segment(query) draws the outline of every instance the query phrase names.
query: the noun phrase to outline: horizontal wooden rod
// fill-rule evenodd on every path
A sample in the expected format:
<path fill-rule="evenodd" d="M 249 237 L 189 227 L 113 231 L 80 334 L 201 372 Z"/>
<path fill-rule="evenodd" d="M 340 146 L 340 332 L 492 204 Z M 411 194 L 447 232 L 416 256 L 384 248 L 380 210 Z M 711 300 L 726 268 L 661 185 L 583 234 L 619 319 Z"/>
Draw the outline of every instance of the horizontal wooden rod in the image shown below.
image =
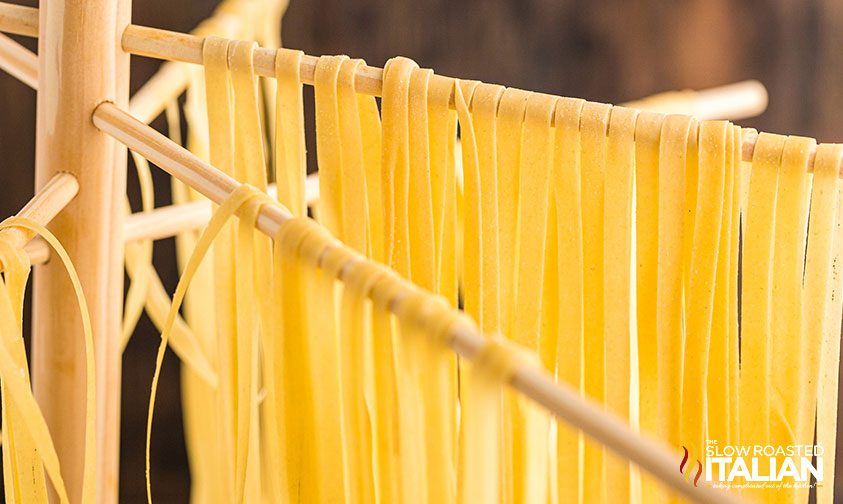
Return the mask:
<path fill-rule="evenodd" d="M 182 62 L 165 61 L 153 76 L 142 85 L 132 96 L 129 105 L 129 112 L 143 122 L 149 123 L 162 113 L 167 104 L 178 98 L 188 86 L 190 75 L 190 66 Z M 224 0 L 217 7 L 212 15 L 197 25 L 191 33 L 211 33 L 231 31 L 245 22 L 244 16 L 236 14 L 237 9 L 226 8 L 231 4 L 241 0 Z"/>
<path fill-rule="evenodd" d="M 62 172 L 55 175 L 39 190 L 17 214 L 18 217 L 26 218 L 45 226 L 75 198 L 79 190 L 79 185 L 75 176 L 69 173 Z M 8 238 L 15 247 L 25 247 L 33 238 L 35 234 L 32 230 L 13 227 L 0 231 L 0 235 Z"/>
<path fill-rule="evenodd" d="M 154 58 L 198 64 L 203 64 L 203 51 L 204 37 L 130 24 L 125 30 L 122 39 L 123 49 L 132 54 Z M 355 75 L 355 88 L 358 93 L 380 96 L 382 92 L 383 69 L 362 64 Z M 264 48 L 257 48 L 254 54 L 254 69 L 259 76 L 275 77 L 275 57 L 277 50 Z M 741 97 L 738 101 L 744 100 L 755 95 L 759 105 L 747 106 L 742 110 L 747 111 L 760 107 L 763 111 L 767 101 L 767 95 L 760 84 L 751 81 L 739 84 L 738 93 Z M 300 71 L 302 82 L 306 84 L 313 84 L 318 56 L 303 55 Z M 751 161 L 758 135 L 754 129 L 744 129 L 742 148 L 742 157 L 744 161 Z M 704 95 L 704 100 L 709 103 L 716 101 L 717 90 Z M 450 79 L 452 78 L 434 74 L 433 79 Z M 726 94 L 735 93 L 735 87 L 728 87 Z M 809 171 L 813 169 L 813 154 L 811 155 Z M 729 102 L 734 104 L 734 100 L 730 95 Z M 452 95 L 450 105 L 454 106 Z"/>
<path fill-rule="evenodd" d="M 36 54 L 6 35 L 0 34 L 0 69 L 4 70 L 33 89 L 37 90 L 38 84 L 38 59 Z"/>
<path fill-rule="evenodd" d="M 132 25 L 128 29 L 123 42 L 125 50 L 140 55 L 173 60 L 165 63 L 133 96 L 128 111 L 143 122 L 148 123 L 162 112 L 164 105 L 182 93 L 187 85 L 188 73 L 181 62 L 201 64 L 201 43 L 195 43 L 203 37 Z M 702 119 L 739 119 L 756 116 L 764 111 L 767 105 L 766 89 L 758 81 L 747 81 L 694 92 L 693 115 Z M 36 37 L 38 24 L 37 9 L 0 2 L 0 30 Z M 356 89 L 363 94 L 380 95 L 382 83 L 382 69 L 375 67 L 364 66 L 357 72 Z M 171 40 L 183 43 L 179 35 L 194 37 L 190 47 L 198 48 L 198 58 L 193 54 L 184 54 L 184 59 L 166 57 L 166 49 L 159 46 L 157 53 L 149 49 L 150 44 L 155 45 Z M 261 48 L 256 56 L 256 67 L 259 74 L 274 78 L 274 50 Z M 213 23 L 223 25 L 241 22 L 224 9 L 218 9 L 213 16 L 202 22 L 196 30 Z M 304 56 L 301 71 L 305 83 L 312 84 L 317 58 L 312 56 Z M 670 92 L 652 96 L 648 100 L 675 93 Z M 147 37 L 151 44 L 135 39 Z"/>
<path fill-rule="evenodd" d="M 676 492 L 695 502 L 736 503 L 741 501 L 735 497 L 708 487 L 694 487 L 688 484 L 677 469 L 675 453 L 661 442 L 633 432 L 623 421 L 604 411 L 602 406 L 580 396 L 579 392 L 566 384 L 556 383 L 553 377 L 538 366 L 522 363 L 515 369 L 510 385 L 546 408 L 554 414 L 652 474 Z M 93 123 L 102 130 L 216 203 L 221 203 L 241 184 L 111 103 L 107 102 L 98 106 L 93 115 Z M 458 355 L 471 360 L 489 340 L 473 326 L 462 322 L 452 326 L 449 345 Z M 278 205 L 265 205 L 261 209 L 255 226 L 267 236 L 274 237 L 284 222 L 293 217 Z M 390 305 L 391 311 L 396 312 L 401 299 L 418 289 L 409 281 L 401 280 L 402 291 Z M 338 279 L 342 281 L 346 270 L 340 270 Z M 360 256 L 359 261 L 368 260 Z"/>
<path fill-rule="evenodd" d="M 39 14 L 37 8 L 22 6 L 4 2 L 0 2 L 0 31 L 3 32 L 32 37 L 38 37 L 39 33 Z"/>
<path fill-rule="evenodd" d="M 136 55 L 168 60 L 199 64 L 203 63 L 202 47 L 204 42 L 204 37 L 137 25 L 130 25 L 124 32 L 122 41 L 124 50 Z M 700 118 L 724 118 L 737 119 L 754 116 L 764 111 L 767 104 L 767 94 L 763 85 L 756 81 L 748 81 L 694 93 Z M 381 96 L 383 69 L 362 64 L 358 69 L 355 78 L 355 90 L 360 93 L 376 96 Z M 254 53 L 254 67 L 257 74 L 266 77 L 275 77 L 275 49 L 259 48 Z M 318 56 L 304 55 L 301 62 L 300 72 L 303 83 L 313 85 Z M 433 79 L 450 79 L 449 77 L 434 75 Z M 453 95 L 449 105 L 454 106 Z"/>

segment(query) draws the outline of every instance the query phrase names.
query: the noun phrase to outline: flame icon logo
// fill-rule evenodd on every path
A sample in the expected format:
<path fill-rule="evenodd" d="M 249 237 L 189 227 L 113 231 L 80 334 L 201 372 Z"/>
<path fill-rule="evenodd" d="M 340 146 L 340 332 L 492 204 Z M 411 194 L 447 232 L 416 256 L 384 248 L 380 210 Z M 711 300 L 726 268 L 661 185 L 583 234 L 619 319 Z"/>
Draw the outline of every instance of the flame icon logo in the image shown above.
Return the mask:
<path fill-rule="evenodd" d="M 684 446 L 682 446 L 684 453 L 683 457 L 679 465 L 679 470 L 681 474 L 685 475 L 685 468 L 689 458 L 689 453 L 688 449 Z M 693 480 L 693 483 L 696 488 L 698 486 L 698 482 L 702 474 L 702 466 L 701 462 L 697 458 L 697 470 L 696 475 Z"/>

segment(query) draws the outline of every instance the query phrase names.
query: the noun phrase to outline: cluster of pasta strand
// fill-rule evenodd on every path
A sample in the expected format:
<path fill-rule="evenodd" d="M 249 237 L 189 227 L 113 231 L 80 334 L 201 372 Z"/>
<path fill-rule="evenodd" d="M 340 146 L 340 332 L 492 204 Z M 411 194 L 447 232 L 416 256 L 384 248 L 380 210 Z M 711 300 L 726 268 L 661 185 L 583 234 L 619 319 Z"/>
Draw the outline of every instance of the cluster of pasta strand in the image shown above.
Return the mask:
<path fill-rule="evenodd" d="M 30 271 L 29 257 L 19 244 L 18 236 L 22 233 L 29 238 L 35 234 L 41 235 L 55 251 L 67 271 L 78 302 L 85 341 L 86 401 L 80 414 L 85 414 L 86 422 L 84 449 L 82 495 L 83 502 L 93 502 L 95 498 L 96 471 L 95 432 L 96 384 L 93 335 L 87 305 L 77 273 L 67 253 L 52 233 L 38 223 L 23 217 L 11 217 L 0 223 L 0 262 L 3 268 L 3 277 L 0 281 L 0 390 L 2 394 L 2 458 L 5 499 L 6 503 L 48 503 L 48 478 L 60 502 L 64 504 L 69 502 L 56 450 L 45 420 L 31 388 L 28 360 L 22 333 L 22 317 L 25 290 Z"/>
<path fill-rule="evenodd" d="M 825 482 L 817 489 L 818 502 L 832 502 L 839 357 L 843 243 L 838 167 L 843 148 L 798 137 L 760 134 L 751 167 L 741 167 L 741 129 L 731 123 L 641 111 L 634 107 L 682 112 L 683 94 L 617 107 L 438 76 L 405 58 L 393 58 L 384 68 L 382 100 L 355 92 L 355 73 L 365 62 L 343 56 L 321 56 L 314 77 L 320 200 L 309 210 L 304 188 L 306 169 L 300 51 L 277 52 L 277 81 L 256 79 L 252 63 L 255 44 L 208 36 L 204 48 L 204 72 L 192 70 L 187 99 L 188 148 L 245 184 L 220 206 L 205 231 L 177 237 L 182 278 L 171 302 L 151 263 L 151 240 L 126 244 L 127 270 L 132 280 L 125 303 L 123 338 L 127 343 L 144 307 L 163 332 L 148 415 L 147 451 L 161 363 L 168 344 L 182 361 L 183 398 L 194 502 L 655 502 L 669 497 L 663 488 L 504 386 L 518 361 L 537 362 L 640 430 L 657 436 L 696 461 L 704 455 L 707 441 L 747 445 L 823 445 Z M 30 386 L 21 322 L 29 262 L 8 232 L 22 229 L 45 236 L 68 269 L 85 329 L 87 387 L 83 502 L 94 501 L 95 383 L 92 334 L 81 286 L 63 248 L 45 228 L 24 218 L 11 218 L 0 225 L 0 362 L 3 474 L 7 502 L 47 502 L 47 479 L 62 502 L 68 502 L 56 452 Z M 492 340 L 471 364 L 458 361 L 447 347 L 449 329 L 473 322 L 456 310 L 461 307 Z M 281 204 L 293 215 L 271 240 L 253 230 L 261 206 Z M 279 42 L 247 24 L 221 24 L 205 25 L 196 33 Z M 808 488 L 743 491 L 747 497 L 778 502 L 806 502 Z M 135 155 L 144 212 L 155 206 L 147 161 Z M 262 12 L 253 1 L 231 1 L 232 14 L 257 20 Z M 171 137 L 181 144 L 177 102 L 166 108 Z M 181 203 L 201 196 L 174 181 L 173 200 Z M 266 195 L 269 178 L 277 182 L 277 202 Z M 401 276 L 419 287 L 408 290 Z"/>
<path fill-rule="evenodd" d="M 439 77 L 401 57 L 386 64 L 382 103 L 354 91 L 354 72 L 364 62 L 341 56 L 320 57 L 315 76 L 317 147 L 321 196 L 313 212 L 324 226 L 350 248 L 387 266 L 456 307 L 459 301 L 484 332 L 503 334 L 529 350 L 550 370 L 634 425 L 701 459 L 707 438 L 726 444 L 811 444 L 815 427 L 819 444 L 835 445 L 837 321 L 840 316 L 840 277 L 831 266 L 841 252 L 835 146 L 819 145 L 813 176 L 807 172 L 811 140 L 761 134 L 751 168 L 740 169 L 741 130 L 728 122 L 695 120 Z M 665 491 L 570 428 L 551 422 L 547 414 L 512 393 L 496 400 L 505 371 L 470 376 L 470 369 L 404 324 L 391 319 L 381 301 L 369 315 L 367 297 L 379 274 L 335 284 L 321 247 L 337 248 L 313 226 L 302 223 L 303 236 L 276 241 L 274 260 L 267 239 L 252 237 L 250 224 L 223 230 L 214 247 L 214 269 L 205 271 L 206 286 L 186 298 L 188 304 L 213 297 L 219 314 L 215 320 L 187 313 L 191 332 L 202 335 L 201 350 L 219 381 L 197 378 L 198 364 L 185 367 L 185 401 L 195 500 L 202 502 L 221 496 L 282 496 L 299 501 L 463 502 L 616 501 L 663 499 Z M 306 217 L 304 135 L 299 51 L 278 50 L 274 152 L 266 154 L 257 82 L 250 64 L 253 45 L 208 37 L 205 47 L 205 78 L 189 91 L 208 98 L 208 126 L 196 101 L 188 113 L 194 145 L 209 146 L 212 164 L 264 191 L 268 156 L 272 158 L 280 199 L 296 217 Z M 807 500 L 807 489 L 777 490 L 774 500 Z M 817 489 L 823 503 L 832 500 L 831 483 Z M 833 453 L 826 451 L 826 482 L 833 473 Z M 184 266 L 192 246 L 180 247 Z M 738 290 L 744 304 L 738 321 Z"/>
<path fill-rule="evenodd" d="M 148 413 L 147 451 L 161 363 L 168 344 L 183 361 L 184 402 L 194 501 L 301 502 L 650 502 L 668 498 L 665 490 L 522 397 L 502 389 L 519 361 L 535 361 L 633 425 L 700 460 L 708 439 L 731 445 L 813 445 L 825 446 L 825 484 L 816 489 L 819 502 L 832 502 L 839 356 L 843 243 L 838 167 L 843 148 L 800 137 L 760 134 L 750 167 L 741 166 L 741 128 L 725 121 L 703 121 L 441 77 L 405 58 L 392 58 L 384 68 L 382 100 L 355 92 L 355 73 L 364 62 L 343 56 L 321 56 L 314 75 L 320 198 L 309 220 L 304 188 L 306 169 L 300 51 L 277 52 L 277 89 L 262 88 L 251 65 L 256 44 L 206 36 L 203 74 L 195 72 L 185 108 L 190 124 L 188 146 L 243 183 L 218 209 L 202 235 L 180 235 L 178 252 L 183 274 L 171 304 L 151 264 L 150 243 L 129 244 L 126 263 L 133 281 L 127 297 L 123 339 L 127 341 L 144 305 L 163 332 Z M 68 502 L 55 451 L 30 387 L 21 329 L 21 309 L 30 264 L 5 231 L 15 227 L 44 235 L 67 266 L 85 324 L 87 379 L 84 502 L 93 499 L 94 389 L 93 343 L 84 297 L 66 253 L 47 230 L 27 219 L 13 218 L 0 225 L 0 376 L 2 380 L 3 466 L 7 502 L 46 502 L 48 477 L 62 502 Z M 447 348 L 449 330 L 472 319 L 491 341 L 472 364 L 459 361 Z M 283 204 L 291 216 L 272 239 L 254 231 L 261 206 Z M 779 502 L 808 501 L 807 487 L 744 490 L 746 496 Z M 146 211 L 153 205 L 146 161 L 136 158 Z M 177 104 L 168 107 L 171 135 L 180 143 Z M 279 200 L 268 197 L 268 166 L 273 166 Z M 176 201 L 198 197 L 183 186 L 173 187 Z M 263 106 L 274 103 L 273 128 Z"/>

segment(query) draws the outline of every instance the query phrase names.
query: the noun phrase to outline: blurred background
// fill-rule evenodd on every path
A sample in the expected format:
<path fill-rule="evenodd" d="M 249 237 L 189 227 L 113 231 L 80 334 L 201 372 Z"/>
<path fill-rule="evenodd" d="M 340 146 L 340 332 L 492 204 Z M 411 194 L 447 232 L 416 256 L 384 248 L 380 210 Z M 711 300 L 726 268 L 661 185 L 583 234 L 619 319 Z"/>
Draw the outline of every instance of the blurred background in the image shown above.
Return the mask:
<path fill-rule="evenodd" d="M 741 123 L 764 131 L 812 136 L 823 142 L 843 142 L 843 121 L 836 116 L 843 98 L 843 3 L 838 0 L 676 0 L 669 2 L 634 0 L 292 0 L 282 25 L 284 45 L 313 54 L 348 54 L 380 67 L 391 56 L 404 55 L 439 73 L 561 95 L 617 103 L 672 89 L 701 89 L 747 79 L 759 79 L 769 90 L 769 108 L 764 115 Z M 31 196 L 33 188 L 35 120 L 35 91 L 0 71 L 0 219 L 15 213 Z M 145 502 L 144 475 L 144 437 L 149 391 L 159 334 L 144 316 L 124 358 L 121 502 Z M 189 478 L 182 434 L 178 363 L 171 353 L 165 362 L 157 404 L 152 466 L 155 498 L 162 502 L 187 502 Z M 213 11 L 216 0 L 134 0 L 134 23 L 187 32 Z M 171 293 L 177 280 L 172 239 L 156 243 L 154 262 Z M 157 68 L 159 61 L 132 58 L 132 91 L 142 85 Z M 156 170 L 157 205 L 169 204 L 168 177 Z M 130 169 L 130 193 L 137 202 L 137 186 Z M 29 48 L 36 50 L 35 40 L 19 38 Z M 163 131 L 166 125 L 160 118 L 152 125 Z M 838 463 L 838 495 L 842 491 L 840 467 Z M 29 0 L 15 2 L 35 6 L 37 2 Z"/>

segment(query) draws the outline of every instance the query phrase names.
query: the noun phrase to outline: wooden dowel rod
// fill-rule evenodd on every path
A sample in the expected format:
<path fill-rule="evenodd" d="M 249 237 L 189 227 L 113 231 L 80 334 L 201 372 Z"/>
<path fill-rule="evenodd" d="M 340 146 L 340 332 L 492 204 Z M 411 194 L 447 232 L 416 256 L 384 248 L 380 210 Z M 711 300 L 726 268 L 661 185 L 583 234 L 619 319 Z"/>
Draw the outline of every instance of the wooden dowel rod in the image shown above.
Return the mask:
<path fill-rule="evenodd" d="M 4 2 L 0 2 L 0 31 L 20 35 L 31 37 L 38 37 L 39 25 L 39 13 L 37 8 L 22 6 Z"/>
<path fill-rule="evenodd" d="M 155 58 L 198 64 L 203 64 L 202 48 L 204 37 L 131 24 L 124 33 L 122 41 L 124 50 L 133 54 Z M 743 118 L 765 110 L 767 102 L 767 95 L 763 85 L 754 80 L 705 91 L 697 96 L 699 112 L 706 116 L 701 118 Z M 358 68 L 355 78 L 355 88 L 358 93 L 380 96 L 382 92 L 382 78 L 383 72 L 381 68 L 364 65 Z M 275 49 L 259 48 L 254 53 L 254 66 L 256 74 L 267 77 L 275 77 Z M 305 84 L 313 84 L 318 56 L 303 55 L 300 71 L 302 80 Z M 434 79 L 450 79 L 447 77 L 434 75 Z M 452 95 L 450 105 L 454 106 Z M 728 107 L 733 107 L 734 111 L 730 111 Z"/>
<path fill-rule="evenodd" d="M 132 96 L 129 102 L 129 110 L 133 116 L 145 123 L 150 123 L 161 114 L 167 103 L 172 102 L 185 90 L 188 82 L 188 70 L 183 63 L 165 61 L 160 67 L 156 73 L 139 89 Z"/>
<path fill-rule="evenodd" d="M 38 62 L 37 55 L 6 35 L 0 34 L 0 67 L 7 72 L 33 89 L 37 89 L 38 82 Z"/>
<path fill-rule="evenodd" d="M 204 38 L 198 36 L 136 25 L 130 25 L 125 29 L 122 40 L 123 49 L 133 54 L 155 58 L 198 64 L 204 63 L 202 49 Z M 709 90 L 702 96 L 709 108 L 719 94 L 727 95 L 729 103 L 754 97 L 757 103 L 745 104 L 741 106 L 740 112 L 762 109 L 766 106 L 767 96 L 760 83 L 751 81 L 731 86 L 726 86 L 725 90 Z M 364 65 L 359 68 L 355 78 L 355 86 L 357 91 L 363 94 L 378 96 L 382 93 L 382 69 Z M 259 76 L 274 77 L 275 49 L 258 48 L 254 54 L 254 69 Z M 304 54 L 300 69 L 302 81 L 306 84 L 312 84 L 318 57 Z M 744 161 L 750 161 L 757 135 L 753 130 L 745 130 L 742 153 Z M 449 77 L 434 75 L 433 79 L 449 79 Z M 737 93 L 739 98 L 732 98 L 732 93 Z M 809 168 L 813 169 L 813 156 Z M 450 103 L 453 108 L 453 95 Z M 718 110 L 717 116 L 723 116 Z"/>
<path fill-rule="evenodd" d="M 626 107 L 637 108 L 667 114 L 688 114 L 702 120 L 711 119 L 726 119 L 735 120 L 757 116 L 766 110 L 768 99 L 766 88 L 759 81 L 753 80 L 740 82 L 697 91 L 693 90 L 671 91 L 660 93 L 633 101 L 619 104 Z"/>
<path fill-rule="evenodd" d="M 167 61 L 162 64 L 158 70 L 132 97 L 129 103 L 129 113 L 143 122 L 149 123 L 163 111 L 167 104 L 171 102 L 184 92 L 189 82 L 190 70 L 189 65 L 182 62 Z M 242 13 L 240 9 L 228 7 L 242 0 L 227 0 L 221 2 L 210 17 L 202 21 L 191 33 L 219 33 L 232 32 L 244 23 L 244 17 L 237 13 Z"/>
<path fill-rule="evenodd" d="M 160 207 L 147 212 L 137 212 L 126 217 L 124 228 L 123 237 L 126 242 L 142 240 L 156 240 L 169 238 L 183 232 L 198 229 L 206 225 L 212 216 L 212 206 L 210 200 L 200 200 L 187 203 L 171 205 Z M 40 264 L 46 262 L 50 256 L 49 244 L 36 238 L 27 244 L 25 248 L 32 264 Z M 310 207 L 318 201 L 319 193 L 318 177 L 312 173 L 306 180 L 306 202 Z M 275 184 L 270 184 L 267 191 L 270 196 L 275 197 L 276 191 Z"/>
<path fill-rule="evenodd" d="M 129 55 L 121 50 L 119 36 L 131 22 L 131 0 L 42 0 L 38 13 L 38 77 L 35 180 L 39 189 L 58 172 L 70 172 L 79 180 L 80 193 L 48 226 L 65 247 L 76 268 L 87 301 L 93 332 L 96 357 L 96 503 L 110 504 L 118 501 L 122 344 L 121 331 L 123 284 L 123 212 L 126 187 L 125 147 L 93 126 L 90 118 L 96 106 L 107 99 L 126 106 L 129 92 Z M 83 463 L 85 452 L 86 417 L 84 408 L 86 393 L 85 352 L 80 315 L 68 277 L 59 261 L 52 261 L 36 268 L 33 279 L 32 378 L 34 393 L 52 435 L 71 503 L 81 502 Z"/>
<path fill-rule="evenodd" d="M 535 365 L 521 364 L 515 370 L 510 385 L 545 407 L 555 415 L 580 429 L 621 456 L 630 460 L 652 474 L 675 491 L 694 502 L 735 503 L 740 502 L 737 498 L 708 487 L 694 487 L 688 484 L 679 472 L 677 458 L 673 452 L 660 442 L 632 432 L 623 421 L 605 412 L 602 407 L 590 400 L 580 397 L 579 392 L 564 384 L 557 384 L 552 376 Z M 153 163 L 215 202 L 220 203 L 240 185 L 237 181 L 226 175 L 111 103 L 102 103 L 94 112 L 93 121 L 96 126 L 148 159 Z M 462 323 L 452 326 L 450 344 L 455 352 L 470 360 L 488 341 L 474 326 Z M 280 226 L 292 216 L 278 206 L 266 205 L 261 210 L 256 223 L 257 228 L 270 237 L 276 236 Z M 418 289 L 408 281 L 402 280 L 402 292 L 389 308 L 395 312 L 401 298 Z M 343 270 L 338 275 L 343 280 Z"/>
<path fill-rule="evenodd" d="M 766 88 L 756 80 L 738 83 L 699 91 L 692 91 L 694 103 L 694 115 L 701 119 L 730 119 L 735 120 L 758 115 L 766 109 L 767 101 Z M 162 112 L 164 105 L 182 93 L 187 85 L 188 74 L 180 63 L 172 61 L 162 65 L 158 72 L 137 91 L 130 102 L 129 111 L 141 121 L 148 123 Z M 37 9 L 0 2 L 0 31 L 37 37 Z M 375 67 L 361 67 L 356 86 L 361 93 L 380 95 L 382 70 Z M 211 23 L 228 24 L 239 22 L 228 10 L 219 9 L 212 17 L 202 23 L 198 29 Z M 312 84 L 317 57 L 307 56 L 303 59 L 301 72 L 307 84 Z M 274 63 L 271 49 L 262 49 L 258 52 L 266 53 L 256 55 L 256 61 L 264 61 L 263 75 L 272 77 Z M 164 30 L 150 28 L 146 32 L 142 26 L 131 25 L 134 35 L 130 34 L 128 40 L 131 44 L 133 36 L 153 35 L 159 37 Z M 135 54 L 161 58 L 163 54 L 151 52 L 144 53 L 139 49 Z M 668 92 L 646 98 L 648 100 L 675 92 Z M 195 61 L 181 60 L 185 62 L 201 64 L 201 58 Z M 181 35 L 174 32 L 167 33 Z"/>
<path fill-rule="evenodd" d="M 45 226 L 76 197 L 79 190 L 79 185 L 76 177 L 68 173 L 57 173 L 39 190 L 17 214 L 17 216 L 26 218 Z M 1 230 L 0 233 L 12 240 L 12 244 L 16 247 L 23 247 L 32 240 L 35 233 L 28 229 L 14 227 Z"/>

